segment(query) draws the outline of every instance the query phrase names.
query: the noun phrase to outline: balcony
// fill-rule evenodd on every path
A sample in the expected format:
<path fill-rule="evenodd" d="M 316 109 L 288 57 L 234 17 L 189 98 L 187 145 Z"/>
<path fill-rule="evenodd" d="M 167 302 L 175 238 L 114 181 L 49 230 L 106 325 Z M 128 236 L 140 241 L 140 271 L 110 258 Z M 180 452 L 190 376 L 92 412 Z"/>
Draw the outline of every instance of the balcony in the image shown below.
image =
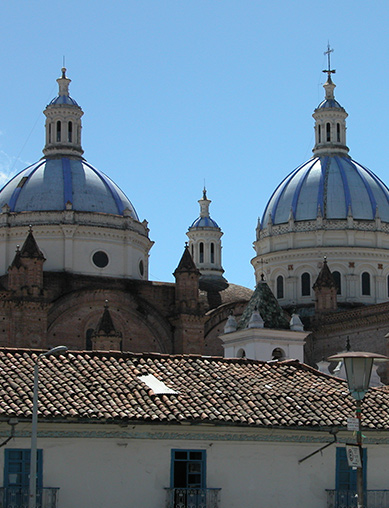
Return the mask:
<path fill-rule="evenodd" d="M 204 489 L 190 488 L 166 488 L 167 495 L 166 500 L 166 508 L 220 508 L 220 488 L 208 488 Z"/>
<path fill-rule="evenodd" d="M 29 496 L 29 488 L 13 487 L 0 487 L 0 508 L 28 508 Z M 57 501 L 59 488 L 42 488 L 37 490 L 37 497 L 36 508 L 57 508 Z"/>
<path fill-rule="evenodd" d="M 326 490 L 327 494 L 327 508 L 357 508 L 357 499 L 355 491 L 348 491 Z M 385 508 L 389 507 L 389 490 L 367 490 L 365 493 L 365 506 L 369 508 Z"/>

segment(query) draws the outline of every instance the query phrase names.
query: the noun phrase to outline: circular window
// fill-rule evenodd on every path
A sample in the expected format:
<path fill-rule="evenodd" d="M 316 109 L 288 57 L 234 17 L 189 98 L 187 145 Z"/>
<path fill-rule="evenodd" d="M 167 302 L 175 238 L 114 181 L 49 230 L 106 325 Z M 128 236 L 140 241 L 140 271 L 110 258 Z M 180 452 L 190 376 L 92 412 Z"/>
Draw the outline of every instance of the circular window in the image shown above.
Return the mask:
<path fill-rule="evenodd" d="M 141 276 L 145 275 L 144 274 L 144 265 L 143 260 L 140 260 L 139 265 L 139 271 Z"/>
<path fill-rule="evenodd" d="M 108 255 L 104 252 L 102 251 L 98 251 L 94 253 L 92 259 L 94 264 L 99 268 L 103 268 L 107 266 L 109 261 Z"/>

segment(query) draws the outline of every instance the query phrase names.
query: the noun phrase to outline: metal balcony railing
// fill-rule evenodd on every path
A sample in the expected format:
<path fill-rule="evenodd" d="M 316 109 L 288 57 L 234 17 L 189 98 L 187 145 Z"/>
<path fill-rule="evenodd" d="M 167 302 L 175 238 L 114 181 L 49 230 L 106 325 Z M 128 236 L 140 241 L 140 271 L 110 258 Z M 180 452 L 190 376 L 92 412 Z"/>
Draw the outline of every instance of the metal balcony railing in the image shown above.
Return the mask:
<path fill-rule="evenodd" d="M 327 508 L 357 508 L 357 500 L 356 491 L 327 490 Z M 366 490 L 365 492 L 364 507 L 373 508 L 389 508 L 389 490 Z"/>
<path fill-rule="evenodd" d="M 13 487 L 0 487 L 0 508 L 28 508 L 29 500 L 29 488 Z M 57 508 L 58 492 L 60 488 L 38 488 L 36 492 L 37 496 L 36 504 L 36 508 Z"/>
<path fill-rule="evenodd" d="M 166 502 L 166 508 L 220 508 L 220 488 L 206 488 L 202 489 L 194 488 L 166 488 L 167 493 Z"/>

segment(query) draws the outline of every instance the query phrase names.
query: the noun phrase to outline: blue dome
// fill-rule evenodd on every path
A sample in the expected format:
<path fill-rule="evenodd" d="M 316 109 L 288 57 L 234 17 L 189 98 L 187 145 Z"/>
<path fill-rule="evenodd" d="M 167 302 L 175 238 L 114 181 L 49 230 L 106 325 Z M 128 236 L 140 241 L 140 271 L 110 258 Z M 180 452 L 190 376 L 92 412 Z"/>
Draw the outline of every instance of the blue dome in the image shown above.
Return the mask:
<path fill-rule="evenodd" d="M 274 192 L 265 209 L 262 221 L 262 227 L 266 226 L 270 214 L 274 225 L 288 222 L 292 210 L 294 221 L 315 220 L 320 212 L 324 219 L 346 219 L 349 213 L 357 220 L 374 220 L 377 210 L 380 218 L 385 222 L 389 222 L 389 190 L 381 180 L 372 172 L 347 156 L 335 156 L 328 156 L 314 157 L 289 174 Z"/>
<path fill-rule="evenodd" d="M 219 228 L 218 224 L 212 219 L 209 217 L 198 217 L 192 224 L 189 229 L 196 228 Z"/>
<path fill-rule="evenodd" d="M 123 215 L 124 210 L 128 208 L 133 219 L 139 220 L 136 212 L 130 201 L 115 183 L 103 173 L 96 169 L 81 158 L 57 157 L 59 158 L 45 158 L 23 170 L 5 185 L 0 192 L 0 208 L 7 204 L 12 212 L 39 211 L 60 211 L 65 209 L 68 202 L 72 203 L 72 209 L 77 211 L 96 212 L 119 215 Z"/>
<path fill-rule="evenodd" d="M 49 106 L 51 105 L 64 104 L 69 105 L 73 105 L 79 107 L 78 103 L 68 95 L 58 95 L 50 101 Z"/>
<path fill-rule="evenodd" d="M 334 99 L 325 99 L 318 105 L 317 109 L 334 108 L 344 109 L 339 103 L 339 102 Z"/>

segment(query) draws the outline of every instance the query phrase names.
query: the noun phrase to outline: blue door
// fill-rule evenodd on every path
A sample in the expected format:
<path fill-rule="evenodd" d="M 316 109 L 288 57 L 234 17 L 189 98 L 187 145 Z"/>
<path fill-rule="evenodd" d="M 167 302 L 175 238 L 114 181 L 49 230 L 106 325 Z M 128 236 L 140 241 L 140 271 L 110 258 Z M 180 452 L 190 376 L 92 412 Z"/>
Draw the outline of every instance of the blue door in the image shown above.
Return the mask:
<path fill-rule="evenodd" d="M 23 506 L 28 506 L 29 486 L 30 460 L 30 449 L 5 449 L 4 480 L 5 494 L 5 507 L 12 506 L 17 508 Z M 42 450 L 37 450 L 37 506 L 41 506 L 42 478 Z"/>

